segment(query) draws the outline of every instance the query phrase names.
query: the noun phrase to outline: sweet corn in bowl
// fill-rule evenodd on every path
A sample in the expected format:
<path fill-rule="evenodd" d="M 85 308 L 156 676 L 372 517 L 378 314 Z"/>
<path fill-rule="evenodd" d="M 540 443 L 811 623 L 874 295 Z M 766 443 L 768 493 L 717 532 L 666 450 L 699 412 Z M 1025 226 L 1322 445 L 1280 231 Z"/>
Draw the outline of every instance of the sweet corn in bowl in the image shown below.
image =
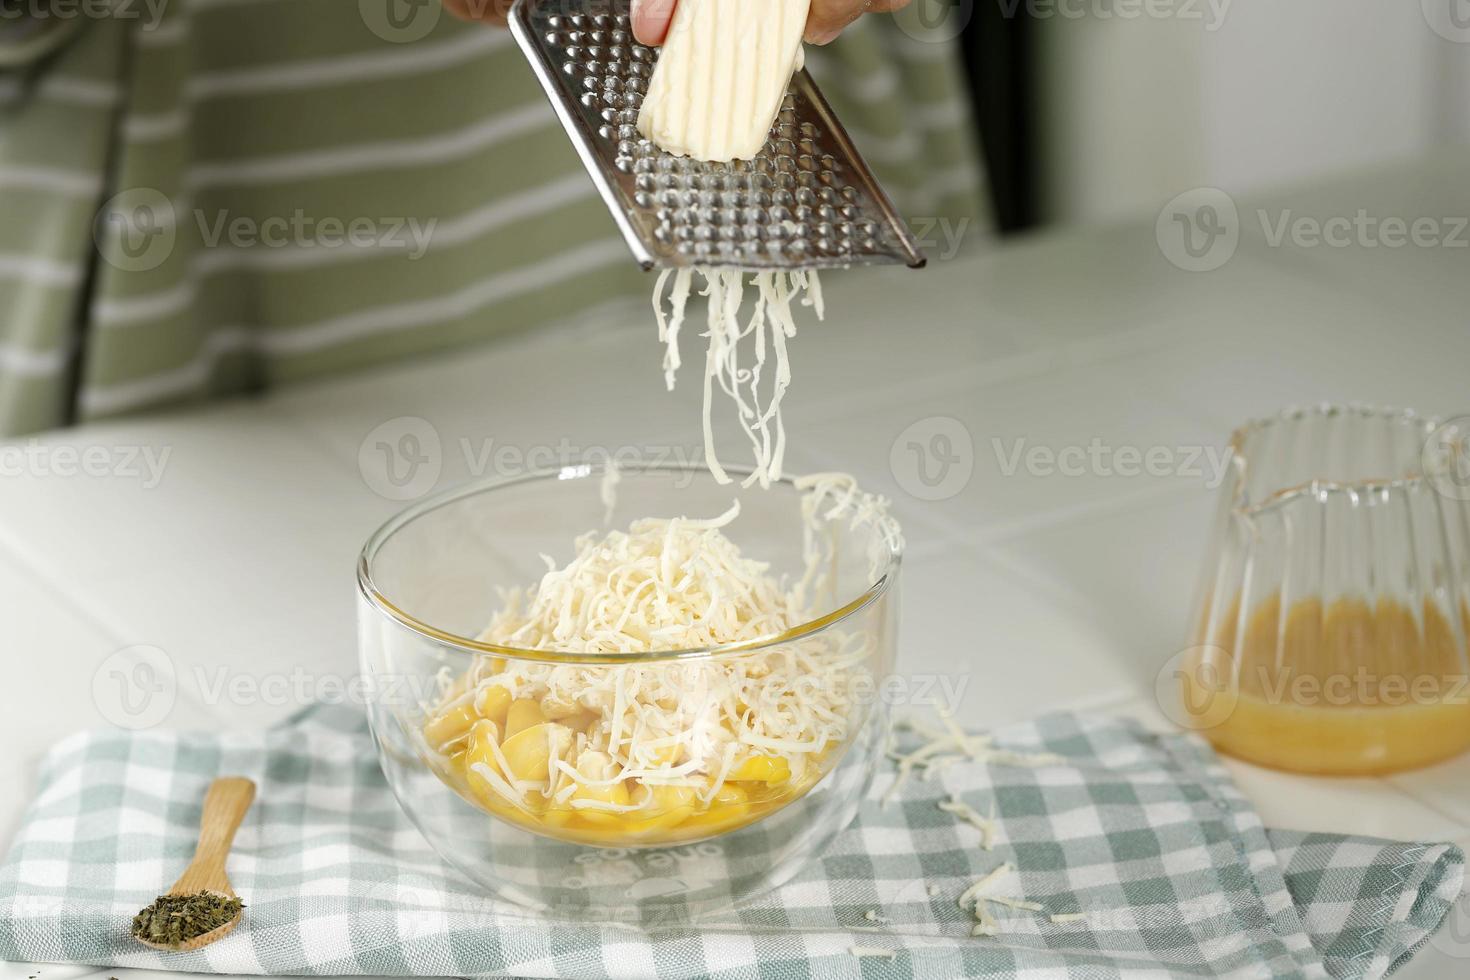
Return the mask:
<path fill-rule="evenodd" d="M 851 819 L 881 748 L 882 692 L 894 655 L 900 539 L 882 504 L 841 476 L 825 475 L 754 490 L 719 484 L 703 470 L 679 467 L 622 468 L 613 478 L 593 463 L 519 479 L 468 487 L 417 505 L 385 526 L 370 542 L 360 563 L 362 661 L 370 692 L 369 713 L 384 770 L 402 805 L 442 856 L 499 897 L 537 908 L 643 920 L 653 908 L 662 920 L 728 904 L 784 881 Z"/>

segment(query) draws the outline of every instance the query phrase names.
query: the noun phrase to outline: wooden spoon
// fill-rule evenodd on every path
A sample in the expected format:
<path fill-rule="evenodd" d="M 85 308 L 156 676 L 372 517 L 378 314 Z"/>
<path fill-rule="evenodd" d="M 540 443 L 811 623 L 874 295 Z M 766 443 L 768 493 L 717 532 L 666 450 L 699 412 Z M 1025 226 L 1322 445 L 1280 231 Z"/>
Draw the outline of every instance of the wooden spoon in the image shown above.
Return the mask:
<path fill-rule="evenodd" d="M 237 897 L 226 875 L 225 863 L 236 832 L 254 798 L 255 786 L 251 780 L 239 777 L 221 777 L 212 782 L 204 800 L 199 842 L 191 862 L 167 894 L 174 896 L 185 896 L 207 892 L 227 898 Z M 168 952 L 192 951 L 213 943 L 233 930 L 243 918 L 243 910 L 233 920 L 175 947 L 138 939 L 146 946 Z"/>

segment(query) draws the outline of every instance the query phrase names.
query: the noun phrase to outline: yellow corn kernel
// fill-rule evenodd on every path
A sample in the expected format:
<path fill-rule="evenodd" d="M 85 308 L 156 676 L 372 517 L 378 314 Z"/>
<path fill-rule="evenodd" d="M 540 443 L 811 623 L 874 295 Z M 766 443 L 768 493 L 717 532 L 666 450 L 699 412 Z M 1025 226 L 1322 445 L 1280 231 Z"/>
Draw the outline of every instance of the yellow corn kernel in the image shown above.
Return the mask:
<path fill-rule="evenodd" d="M 557 828 L 564 828 L 575 818 L 575 812 L 563 806 L 549 806 L 540 816 L 541 823 L 548 827 Z"/>
<path fill-rule="evenodd" d="M 590 733 L 601 721 L 600 716 L 590 711 L 583 710 L 573 714 L 555 720 L 573 730 Z"/>
<path fill-rule="evenodd" d="M 572 732 L 564 726 L 553 723 L 542 723 L 522 730 L 506 739 L 500 748 L 515 779 L 536 782 L 546 781 L 549 777 L 551 757 L 553 750 L 560 756 L 572 742 Z"/>
<path fill-rule="evenodd" d="M 731 804 L 725 806 L 713 807 L 701 813 L 694 814 L 682 823 L 681 829 L 701 831 L 708 834 L 716 834 L 742 826 L 754 817 L 754 808 L 748 804 Z"/>
<path fill-rule="evenodd" d="M 694 789 L 687 786 L 664 785 L 640 786 L 636 800 L 640 808 L 636 816 L 659 816 L 684 807 L 692 807 L 697 797 Z"/>
<path fill-rule="evenodd" d="M 547 720 L 539 704 L 531 699 L 521 698 L 515 700 L 509 705 L 505 729 L 507 741 L 521 732 L 534 726 L 542 724 Z"/>
<path fill-rule="evenodd" d="M 437 774 L 452 787 L 462 794 L 468 790 L 468 785 L 466 765 L 466 754 L 462 751 L 449 756 L 443 763 L 436 762 L 431 763 Z"/>
<path fill-rule="evenodd" d="M 677 764 L 683 752 L 683 746 L 676 743 L 671 745 L 665 746 L 652 750 L 650 754 L 656 766 L 671 766 Z"/>
<path fill-rule="evenodd" d="M 712 806 L 726 806 L 744 803 L 748 801 L 748 794 L 743 788 L 726 782 L 714 795 L 711 801 Z"/>
<path fill-rule="evenodd" d="M 791 774 L 788 762 L 785 758 L 760 755 L 756 755 L 748 758 L 732 769 L 727 778 L 736 781 L 764 782 L 769 785 L 776 785 L 787 781 Z"/>
<path fill-rule="evenodd" d="M 541 702 L 542 712 L 547 720 L 562 721 L 567 718 L 580 714 L 585 710 L 575 699 L 564 699 L 556 697 L 548 697 Z"/>
<path fill-rule="evenodd" d="M 693 805 L 684 805 L 672 808 L 656 816 L 645 819 L 628 819 L 621 824 L 628 837 L 640 840 L 660 836 L 685 822 L 696 813 Z"/>
<path fill-rule="evenodd" d="M 429 720 L 424 727 L 424 735 L 429 744 L 437 749 L 442 749 L 447 744 L 463 736 L 477 720 L 478 716 L 473 705 L 466 703 L 450 709 Z"/>
<path fill-rule="evenodd" d="M 627 822 L 626 814 L 586 809 L 579 809 L 575 811 L 579 819 L 590 826 L 613 828 L 621 831 Z"/>
<path fill-rule="evenodd" d="M 463 770 L 466 784 L 476 798 L 484 805 L 491 808 L 497 808 L 507 804 L 502 796 L 494 790 L 481 772 L 477 771 L 477 766 L 484 766 L 494 773 L 504 777 L 492 747 L 498 739 L 498 727 L 491 721 L 481 720 L 470 729 L 467 749 L 455 758 Z"/>
<path fill-rule="evenodd" d="M 478 763 L 485 763 L 499 774 L 500 768 L 491 746 L 499 741 L 499 729 L 494 722 L 487 720 L 480 720 L 471 728 L 464 755 L 464 765 L 468 768 Z"/>
<path fill-rule="evenodd" d="M 577 772 L 592 783 L 579 782 L 571 799 L 584 799 L 623 805 L 629 804 L 629 795 L 626 785 L 621 781 L 603 785 L 595 785 L 611 778 L 617 773 L 617 766 L 606 752 L 595 750 L 582 751 L 576 765 Z"/>
<path fill-rule="evenodd" d="M 480 716 L 493 721 L 502 729 L 507 727 L 507 716 L 512 700 L 510 690 L 497 684 L 484 688 L 479 694 L 476 700 L 476 709 Z"/>

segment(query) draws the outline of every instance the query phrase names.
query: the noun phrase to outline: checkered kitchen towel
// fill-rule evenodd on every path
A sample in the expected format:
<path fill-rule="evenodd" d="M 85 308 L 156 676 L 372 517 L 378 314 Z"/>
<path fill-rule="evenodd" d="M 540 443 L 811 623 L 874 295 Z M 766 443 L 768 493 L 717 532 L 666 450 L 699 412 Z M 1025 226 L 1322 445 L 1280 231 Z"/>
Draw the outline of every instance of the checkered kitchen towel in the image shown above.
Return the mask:
<path fill-rule="evenodd" d="M 1204 743 L 1192 737 L 1150 734 L 1130 722 L 1058 714 L 996 733 L 1005 747 L 1061 755 L 1063 763 L 1024 768 L 968 763 L 945 768 L 929 781 L 910 779 L 887 809 L 876 800 L 894 776 L 881 774 L 857 821 L 794 881 L 755 903 L 694 925 L 649 932 L 615 924 L 579 924 L 521 917 L 476 897 L 473 887 L 439 861 L 398 809 L 378 769 L 367 732 L 356 713 L 338 708 L 313 710 L 289 726 L 249 736 L 180 736 L 163 732 L 81 734 L 56 746 L 46 764 L 40 792 L 0 873 L 0 958 L 234 973 L 682 978 L 1009 977 L 1381 977 L 1400 965 L 1432 934 L 1462 891 L 1465 858 L 1452 846 L 1267 831 Z M 126 934 L 130 915 L 180 872 L 192 852 L 205 786 L 219 774 L 246 774 L 259 784 L 258 800 L 236 839 L 229 874 L 249 908 L 243 928 L 201 952 L 162 955 L 135 945 Z M 1002 891 L 1042 904 L 1043 912 L 997 908 L 1002 935 L 973 938 L 973 915 L 956 907 L 961 891 L 1006 860 L 1020 869 Z M 937 806 L 952 794 L 985 814 L 994 800 L 1001 825 L 992 850 L 982 849 L 978 830 Z"/>

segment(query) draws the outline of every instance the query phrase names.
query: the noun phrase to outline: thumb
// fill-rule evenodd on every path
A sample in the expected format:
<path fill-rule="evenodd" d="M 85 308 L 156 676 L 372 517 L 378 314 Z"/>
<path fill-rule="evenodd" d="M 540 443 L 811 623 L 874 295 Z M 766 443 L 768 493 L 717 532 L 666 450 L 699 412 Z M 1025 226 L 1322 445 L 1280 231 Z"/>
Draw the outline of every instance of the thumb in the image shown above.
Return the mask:
<path fill-rule="evenodd" d="M 677 0 L 633 0 L 631 11 L 631 20 L 635 39 L 642 44 L 653 46 L 662 44 L 667 34 L 673 15 Z"/>

